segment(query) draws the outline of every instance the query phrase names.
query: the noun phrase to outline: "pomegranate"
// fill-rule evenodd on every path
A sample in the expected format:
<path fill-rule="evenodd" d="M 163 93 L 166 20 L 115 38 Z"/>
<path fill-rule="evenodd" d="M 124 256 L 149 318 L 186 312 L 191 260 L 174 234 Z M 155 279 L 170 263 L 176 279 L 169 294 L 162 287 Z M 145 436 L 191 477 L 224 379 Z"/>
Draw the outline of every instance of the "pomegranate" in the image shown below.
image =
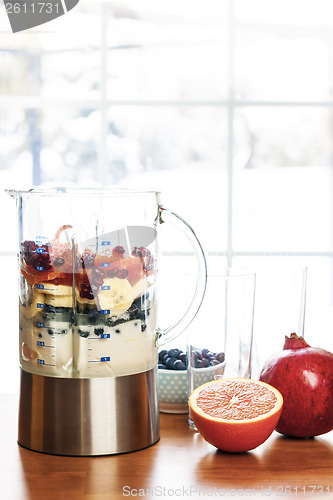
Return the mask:
<path fill-rule="evenodd" d="M 303 437 L 311 437 L 327 433 L 333 429 L 333 354 L 323 349 L 309 346 L 302 337 L 292 333 L 290 337 L 286 336 L 283 350 L 272 356 L 265 364 L 260 375 L 260 380 L 269 384 L 278 389 L 282 394 L 284 401 L 282 413 L 276 429 L 280 433 L 288 436 Z"/>

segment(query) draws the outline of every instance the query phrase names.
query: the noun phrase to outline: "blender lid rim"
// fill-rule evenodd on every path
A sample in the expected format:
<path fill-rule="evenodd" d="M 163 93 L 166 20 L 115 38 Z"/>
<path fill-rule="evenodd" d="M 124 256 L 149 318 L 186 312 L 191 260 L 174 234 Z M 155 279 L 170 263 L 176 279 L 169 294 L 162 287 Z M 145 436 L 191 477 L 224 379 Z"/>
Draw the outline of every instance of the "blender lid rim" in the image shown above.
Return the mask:
<path fill-rule="evenodd" d="M 57 195 L 69 195 L 78 196 L 85 195 L 89 196 L 102 195 L 112 195 L 116 196 L 131 195 L 145 195 L 150 194 L 159 195 L 161 191 L 148 187 L 143 187 L 135 188 L 128 186 L 104 186 L 100 185 L 91 187 L 87 186 L 34 186 L 30 188 L 20 189 L 4 189 L 9 195 L 14 196 L 25 194 L 37 194 L 50 196 Z"/>

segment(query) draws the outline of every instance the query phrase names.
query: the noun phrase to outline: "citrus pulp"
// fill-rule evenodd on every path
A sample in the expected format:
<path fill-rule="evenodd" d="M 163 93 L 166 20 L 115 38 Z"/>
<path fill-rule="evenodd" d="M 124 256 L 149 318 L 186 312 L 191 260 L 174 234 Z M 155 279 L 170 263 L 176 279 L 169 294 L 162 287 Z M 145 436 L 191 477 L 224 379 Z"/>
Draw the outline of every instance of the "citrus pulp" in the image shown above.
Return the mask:
<path fill-rule="evenodd" d="M 264 442 L 271 435 L 279 420 L 282 411 L 283 399 L 279 391 L 266 383 L 249 379 L 233 378 L 228 378 L 211 381 L 195 389 L 190 396 L 189 401 L 191 416 L 196 427 L 205 440 L 221 450 L 229 452 L 244 452 L 255 448 Z"/>

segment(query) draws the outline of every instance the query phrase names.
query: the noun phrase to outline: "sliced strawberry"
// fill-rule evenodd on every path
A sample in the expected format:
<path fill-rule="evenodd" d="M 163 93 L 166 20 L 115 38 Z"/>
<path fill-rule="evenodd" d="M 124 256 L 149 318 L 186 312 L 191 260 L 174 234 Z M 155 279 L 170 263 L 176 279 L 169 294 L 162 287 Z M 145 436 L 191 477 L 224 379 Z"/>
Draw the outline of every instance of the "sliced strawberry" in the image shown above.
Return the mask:
<path fill-rule="evenodd" d="M 117 264 L 117 268 L 118 267 L 120 271 L 124 269 L 128 271 L 127 281 L 128 280 L 132 286 L 138 281 L 146 276 L 146 273 L 143 267 L 143 262 L 141 258 L 137 257 L 129 257 L 120 260 Z"/>

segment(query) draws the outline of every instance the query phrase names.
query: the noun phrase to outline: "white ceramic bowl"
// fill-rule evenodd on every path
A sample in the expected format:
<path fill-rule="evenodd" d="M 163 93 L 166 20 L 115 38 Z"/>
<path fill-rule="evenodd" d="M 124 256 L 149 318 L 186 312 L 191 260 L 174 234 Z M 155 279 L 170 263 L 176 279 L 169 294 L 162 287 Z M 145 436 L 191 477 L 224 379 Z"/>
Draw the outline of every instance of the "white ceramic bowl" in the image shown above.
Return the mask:
<path fill-rule="evenodd" d="M 187 413 L 188 409 L 188 398 L 187 375 L 187 370 L 180 370 L 158 369 L 159 397 L 159 408 L 161 412 L 172 413 Z"/>
<path fill-rule="evenodd" d="M 188 413 L 188 374 L 187 370 L 180 370 L 158 369 L 159 399 L 159 411 L 166 413 Z M 212 367 L 200 368 L 193 369 L 194 373 L 196 387 L 214 379 L 215 376 L 223 376 L 225 366 L 225 362 L 224 362 Z"/>

